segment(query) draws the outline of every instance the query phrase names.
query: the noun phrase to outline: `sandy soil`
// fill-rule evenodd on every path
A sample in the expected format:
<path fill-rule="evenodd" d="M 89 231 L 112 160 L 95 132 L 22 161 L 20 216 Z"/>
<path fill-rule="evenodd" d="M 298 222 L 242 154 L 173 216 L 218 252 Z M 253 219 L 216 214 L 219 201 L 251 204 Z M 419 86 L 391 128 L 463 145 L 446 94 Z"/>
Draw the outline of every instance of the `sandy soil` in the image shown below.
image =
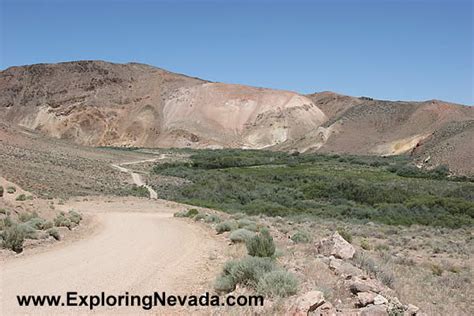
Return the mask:
<path fill-rule="evenodd" d="M 171 217 L 177 207 L 162 200 L 128 199 L 107 200 L 97 198 L 92 201 L 72 202 L 63 207 L 73 208 L 94 219 L 100 224 L 96 230 L 86 238 L 66 245 L 60 243 L 56 246 L 39 253 L 19 255 L 2 263 L 1 271 L 0 302 L 2 315 L 26 314 L 31 312 L 48 314 L 91 313 L 86 307 L 65 308 L 67 307 L 32 309 L 17 306 L 15 295 L 21 294 L 43 294 L 64 295 L 68 291 L 76 291 L 82 294 L 99 295 L 103 291 L 108 294 L 120 295 L 126 292 L 133 294 L 151 294 L 155 291 L 166 291 L 170 294 L 201 294 L 212 289 L 212 283 L 220 261 L 215 259 L 223 245 L 210 231 L 200 226 Z M 145 312 L 140 307 L 128 308 L 99 308 L 93 311 L 102 314 L 136 314 Z M 158 307 L 150 313 L 180 313 L 179 309 L 165 309 Z"/>

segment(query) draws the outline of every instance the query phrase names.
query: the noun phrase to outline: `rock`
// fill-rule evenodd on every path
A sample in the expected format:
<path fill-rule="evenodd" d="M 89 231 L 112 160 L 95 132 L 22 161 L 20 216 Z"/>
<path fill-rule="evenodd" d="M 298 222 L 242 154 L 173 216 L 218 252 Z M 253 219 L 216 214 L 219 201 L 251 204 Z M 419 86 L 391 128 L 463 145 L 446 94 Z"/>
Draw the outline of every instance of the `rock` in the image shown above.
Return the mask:
<path fill-rule="evenodd" d="M 362 307 L 369 305 L 374 303 L 374 300 L 377 295 L 377 294 L 370 292 L 358 292 L 357 295 L 359 302 L 359 306 Z"/>
<path fill-rule="evenodd" d="M 319 291 L 310 291 L 301 296 L 297 298 L 294 305 L 291 310 L 291 315 L 296 316 L 301 316 L 306 315 L 310 312 L 314 311 L 325 303 L 325 301 L 323 293 Z"/>
<path fill-rule="evenodd" d="M 377 284 L 377 282 L 371 279 L 364 279 L 359 277 L 355 277 L 349 282 L 351 282 L 349 286 L 351 292 L 355 294 L 359 293 L 360 292 L 369 292 L 380 293 L 383 288 L 381 285 Z"/>
<path fill-rule="evenodd" d="M 408 306 L 405 312 L 404 311 L 404 315 L 409 316 L 414 316 L 418 314 L 419 310 L 420 309 L 416 306 L 411 304 L 408 304 Z"/>
<path fill-rule="evenodd" d="M 361 275 L 363 274 L 362 270 L 361 270 L 353 265 L 349 262 L 347 262 L 341 259 L 338 259 L 333 256 L 332 255 L 329 259 L 329 268 L 335 272 L 335 274 L 343 276 L 356 276 Z"/>
<path fill-rule="evenodd" d="M 361 309 L 360 310 L 360 316 L 387 316 L 388 314 L 387 309 L 385 305 L 370 305 Z"/>
<path fill-rule="evenodd" d="M 337 258 L 344 259 L 348 259 L 352 258 L 355 252 L 354 247 L 339 235 L 336 231 L 331 237 L 321 240 L 316 246 L 317 252 L 326 256 L 330 256 L 332 255 Z"/>
<path fill-rule="evenodd" d="M 309 313 L 310 315 L 325 316 L 335 316 L 337 315 L 336 310 L 332 304 L 328 302 L 325 302 L 320 306 L 314 310 L 315 311 Z"/>
<path fill-rule="evenodd" d="M 381 295 L 379 294 L 375 296 L 374 300 L 374 304 L 377 305 L 388 304 L 388 300 L 384 297 Z"/>

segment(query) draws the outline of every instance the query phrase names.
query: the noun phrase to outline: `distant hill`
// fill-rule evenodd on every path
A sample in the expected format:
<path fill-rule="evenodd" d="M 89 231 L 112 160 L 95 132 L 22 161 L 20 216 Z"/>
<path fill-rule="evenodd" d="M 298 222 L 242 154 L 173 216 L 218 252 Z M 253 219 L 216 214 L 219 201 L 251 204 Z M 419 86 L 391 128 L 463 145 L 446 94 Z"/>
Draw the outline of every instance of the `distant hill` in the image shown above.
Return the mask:
<path fill-rule="evenodd" d="M 447 163 L 454 171 L 474 174 L 474 108 L 435 100 L 423 102 L 401 102 L 383 101 L 339 95 L 331 92 L 317 93 L 305 96 L 293 92 L 211 82 L 136 63 L 116 64 L 100 61 L 79 61 L 73 62 L 12 67 L 0 72 L 0 120 L 35 130 L 45 135 L 68 140 L 88 146 L 141 146 L 145 147 L 244 148 L 386 155 L 412 154 L 419 163 L 429 167 Z"/>

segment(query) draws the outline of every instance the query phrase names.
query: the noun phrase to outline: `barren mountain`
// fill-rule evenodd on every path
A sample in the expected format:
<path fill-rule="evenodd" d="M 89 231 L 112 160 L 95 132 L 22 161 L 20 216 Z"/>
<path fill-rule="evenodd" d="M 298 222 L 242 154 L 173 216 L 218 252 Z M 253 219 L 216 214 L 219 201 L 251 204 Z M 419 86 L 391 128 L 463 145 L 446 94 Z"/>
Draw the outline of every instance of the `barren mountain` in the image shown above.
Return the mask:
<path fill-rule="evenodd" d="M 71 140 L 84 145 L 215 148 L 229 147 L 367 154 L 389 155 L 409 153 L 429 166 L 446 163 L 455 171 L 474 173 L 474 108 L 434 100 L 423 102 L 398 102 L 373 100 L 365 97 L 357 98 L 325 92 L 305 96 L 293 92 L 211 82 L 174 73 L 143 64 L 115 64 L 99 61 L 74 62 L 13 67 L 0 72 L 0 119 L 53 137 Z"/>

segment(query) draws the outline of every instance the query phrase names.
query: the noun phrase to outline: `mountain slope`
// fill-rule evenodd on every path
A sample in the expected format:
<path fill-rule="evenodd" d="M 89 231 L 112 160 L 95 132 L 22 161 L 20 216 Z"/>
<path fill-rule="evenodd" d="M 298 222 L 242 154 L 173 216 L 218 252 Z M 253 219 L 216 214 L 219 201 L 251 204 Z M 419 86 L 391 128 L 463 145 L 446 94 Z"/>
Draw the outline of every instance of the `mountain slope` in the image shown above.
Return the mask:
<path fill-rule="evenodd" d="M 264 148 L 294 138 L 301 137 L 306 131 L 328 119 L 308 98 L 291 92 L 209 82 L 169 72 L 142 64 L 127 64 L 123 65 L 92 61 L 44 64 L 10 68 L 0 73 L 0 105 L 1 110 L 0 118 L 44 133 L 53 137 L 69 139 L 86 145 L 199 147 L 235 147 Z"/>
<path fill-rule="evenodd" d="M 178 74 L 143 64 L 116 64 L 99 61 L 80 61 L 55 64 L 42 64 L 8 68 L 0 73 L 0 120 L 38 131 L 46 135 L 92 146 L 125 146 L 219 148 L 225 147 L 326 152 L 381 155 L 410 154 L 428 167 L 447 162 L 455 171 L 474 173 L 473 132 L 474 108 L 434 100 L 423 102 L 395 102 L 345 96 L 330 92 L 317 93 L 305 96 L 293 92 L 211 82 Z"/>

